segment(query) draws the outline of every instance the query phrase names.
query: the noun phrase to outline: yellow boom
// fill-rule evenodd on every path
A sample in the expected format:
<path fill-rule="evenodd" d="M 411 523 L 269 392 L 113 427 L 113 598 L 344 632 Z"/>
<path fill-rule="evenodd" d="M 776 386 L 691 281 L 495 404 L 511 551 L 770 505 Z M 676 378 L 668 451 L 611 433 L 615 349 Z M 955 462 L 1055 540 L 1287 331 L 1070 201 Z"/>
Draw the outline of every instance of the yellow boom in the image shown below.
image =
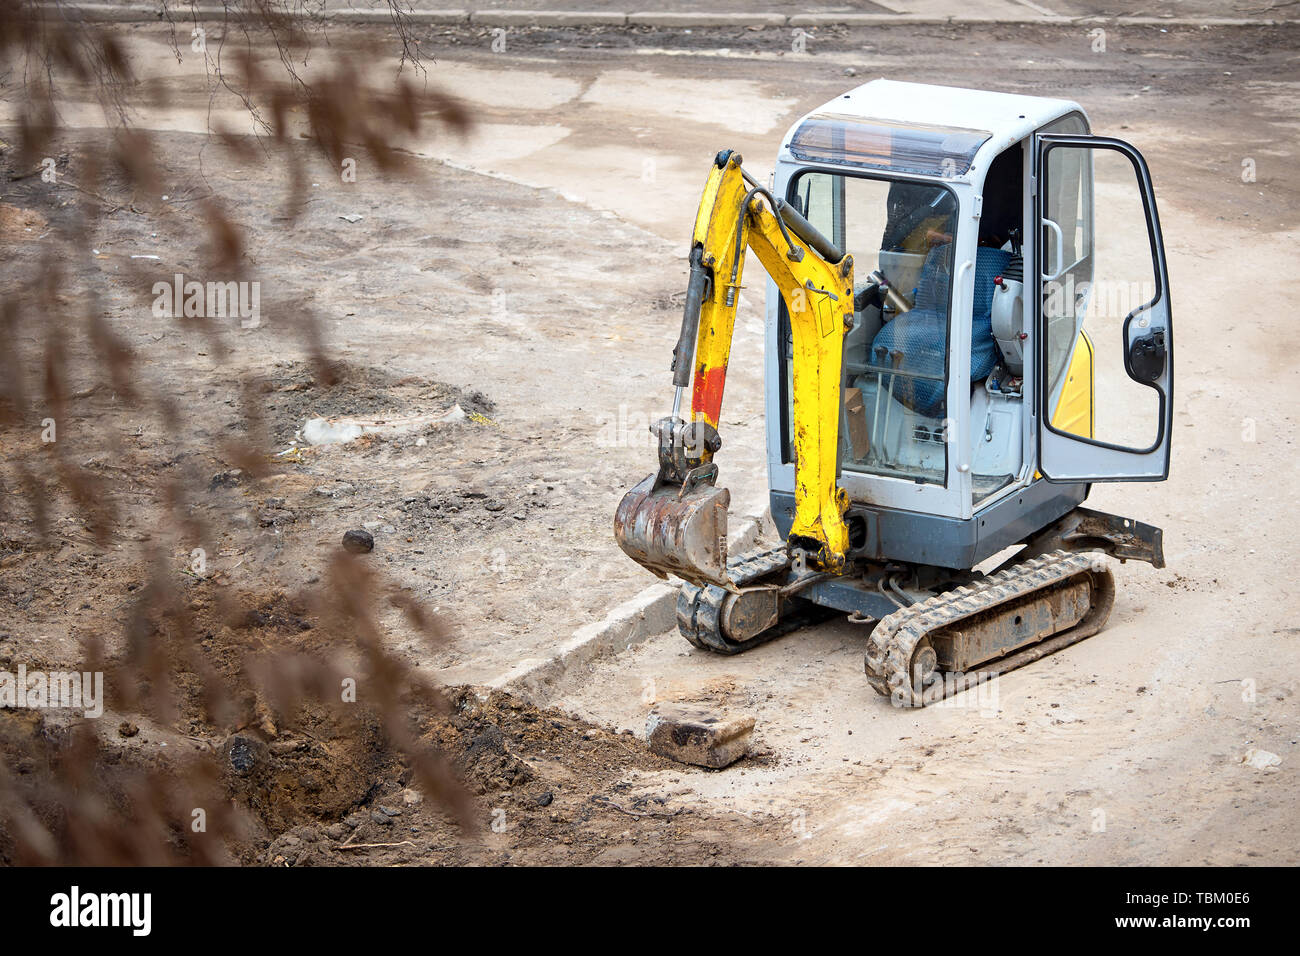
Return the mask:
<path fill-rule="evenodd" d="M 616 514 L 615 534 L 627 554 L 657 573 L 672 572 L 695 583 L 711 582 L 726 585 L 725 504 L 719 513 L 713 456 L 721 444 L 718 427 L 746 250 L 751 248 L 777 286 L 788 311 L 793 339 L 792 400 L 796 508 L 788 543 L 814 566 L 836 574 L 843 570 L 849 537 L 843 516 L 849 500 L 836 481 L 843 338 L 853 322 L 853 263 L 798 213 L 748 177 L 736 152 L 719 153 L 706 184 L 694 228 L 691 258 L 692 272 L 681 336 L 674 354 L 674 380 L 679 392 L 673 415 L 654 426 L 660 440 L 660 470 L 628 493 Z M 689 420 L 678 418 L 681 392 L 689 382 L 694 371 Z"/>

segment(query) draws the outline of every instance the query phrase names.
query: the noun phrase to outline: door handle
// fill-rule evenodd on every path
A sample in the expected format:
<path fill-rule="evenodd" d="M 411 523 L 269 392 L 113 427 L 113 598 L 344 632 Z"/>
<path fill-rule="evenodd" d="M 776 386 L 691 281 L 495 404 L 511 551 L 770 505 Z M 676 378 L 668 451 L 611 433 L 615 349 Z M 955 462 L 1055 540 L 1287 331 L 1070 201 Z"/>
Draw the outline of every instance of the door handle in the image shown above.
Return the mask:
<path fill-rule="evenodd" d="M 1130 374 L 1135 380 L 1153 385 L 1163 374 L 1166 366 L 1167 350 L 1164 329 L 1156 329 L 1132 341 L 1129 351 Z"/>
<path fill-rule="evenodd" d="M 1059 277 L 1064 269 L 1063 246 L 1063 232 L 1059 224 L 1047 218 L 1042 218 L 1041 223 L 1055 232 L 1056 238 L 1056 257 L 1055 268 L 1052 274 L 1042 274 L 1042 281 L 1052 281 Z"/>

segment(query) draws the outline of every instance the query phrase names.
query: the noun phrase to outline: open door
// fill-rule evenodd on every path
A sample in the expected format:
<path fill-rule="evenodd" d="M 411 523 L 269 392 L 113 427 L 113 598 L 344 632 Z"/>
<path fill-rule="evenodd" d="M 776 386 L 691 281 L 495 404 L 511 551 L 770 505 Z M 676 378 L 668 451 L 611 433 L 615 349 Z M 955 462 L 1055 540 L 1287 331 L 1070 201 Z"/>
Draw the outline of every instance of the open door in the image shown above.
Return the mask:
<path fill-rule="evenodd" d="M 1168 477 L 1172 423 L 1173 349 L 1168 279 L 1155 198 L 1148 168 L 1140 153 L 1122 140 L 1084 135 L 1039 134 L 1036 138 L 1035 216 L 1038 227 L 1033 253 L 1035 368 L 1039 471 L 1051 482 L 1162 480 Z"/>

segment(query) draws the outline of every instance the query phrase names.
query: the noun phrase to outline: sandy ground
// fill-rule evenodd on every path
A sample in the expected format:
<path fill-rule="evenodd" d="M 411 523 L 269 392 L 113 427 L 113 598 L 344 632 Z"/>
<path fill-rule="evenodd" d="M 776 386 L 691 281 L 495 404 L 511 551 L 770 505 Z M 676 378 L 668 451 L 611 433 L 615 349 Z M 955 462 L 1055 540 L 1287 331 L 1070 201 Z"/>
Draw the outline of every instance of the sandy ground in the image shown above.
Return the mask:
<path fill-rule="evenodd" d="M 160 382 L 191 382 L 194 438 L 229 427 L 233 369 L 257 371 L 272 383 L 272 438 L 286 450 L 309 415 L 435 416 L 460 403 L 468 421 L 296 455 L 264 485 L 212 487 L 247 513 L 213 561 L 222 585 L 255 588 L 263 567 L 309 584 L 345 529 L 365 524 L 377 535 L 374 559 L 455 625 L 449 642 L 430 657 L 391 619 L 393 642 L 446 683 L 483 683 L 553 646 L 650 581 L 613 546 L 608 525 L 620 493 L 654 465 L 644 428 L 669 402 L 667 362 L 678 324 L 686 239 L 709 157 L 732 146 L 765 178 L 780 137 L 797 114 L 874 75 L 1074 97 L 1089 110 L 1095 130 L 1131 139 L 1149 158 L 1160 198 L 1176 316 L 1178 391 L 1173 475 L 1167 484 L 1098 487 L 1089 503 L 1163 526 L 1169 568 L 1117 567 L 1122 592 L 1106 632 L 947 707 L 900 713 L 873 695 L 861 676 L 864 635 L 846 623 L 825 624 L 730 660 L 707 657 L 668 633 L 571 679 L 554 706 L 587 724 L 639 732 L 654 700 L 708 700 L 756 716 L 759 754 L 722 773 L 660 765 L 643 755 L 590 776 L 578 765 L 550 773 L 580 805 L 591 792 L 614 792 L 661 809 L 638 827 L 698 813 L 726 850 L 723 861 L 1188 863 L 1297 862 L 1300 667 L 1290 514 L 1298 498 L 1295 446 L 1296 349 L 1284 305 L 1300 292 L 1293 270 L 1300 191 L 1294 180 L 1299 92 L 1295 32 L 1132 28 L 1110 34 L 1107 54 L 1093 54 L 1086 29 L 825 31 L 806 57 L 788 54 L 788 36 L 748 30 L 705 35 L 520 32 L 496 55 L 483 31 L 432 31 L 432 81 L 471 104 L 479 124 L 467 142 L 443 135 L 410 145 L 427 177 L 417 183 L 367 177 L 342 190 L 322 175 L 301 222 L 286 236 L 264 225 L 265 208 L 285 185 L 273 166 L 244 167 L 205 151 L 202 173 L 253 230 L 252 260 L 276 280 L 275 297 L 306 299 L 323 319 L 329 347 L 351 368 L 350 383 L 327 391 L 312 385 L 298 356 L 264 330 L 232 334 L 229 365 L 217 368 L 196 344 L 185 360 L 155 366 Z M 11 523 L 4 599 L 14 622 L 0 646 L 10 660 L 37 646 L 48 661 L 74 655 L 78 628 L 106 608 L 120 617 L 124 578 L 74 534 L 56 555 L 25 558 Z M 723 423 L 722 473 L 739 515 L 763 510 L 760 302 L 755 289 L 742 303 Z M 186 269 L 186 225 L 122 218 L 104 238 L 92 266 L 109 274 L 114 321 L 138 345 L 179 333 L 148 314 L 128 256 L 157 254 L 160 275 Z M 195 190 L 206 98 L 196 64 L 175 64 L 157 27 L 130 28 L 133 55 L 193 106 L 138 119 L 173 136 L 171 193 Z M 629 843 L 625 859 L 690 860 L 687 837 Z M 175 453 L 164 435 L 133 437 L 134 463 L 157 469 Z M 1261 772 L 1240 763 L 1249 747 L 1279 754 L 1281 767 Z M 39 209 L 40 196 L 11 189 L 5 202 Z M 492 838 L 496 860 L 512 851 L 509 830 Z M 187 462 L 216 475 L 224 465 L 216 455 Z M 1240 180 L 1249 157 L 1258 181 Z"/>
<path fill-rule="evenodd" d="M 556 705 L 639 732 L 655 700 L 707 700 L 757 717 L 760 744 L 780 757 L 773 768 L 695 773 L 681 786 L 652 773 L 639 781 L 646 790 L 789 820 L 788 840 L 769 848 L 771 858 L 827 862 L 967 862 L 1180 863 L 1295 862 L 1299 654 L 1292 620 L 1298 597 L 1287 567 L 1297 550 L 1286 527 L 1269 517 L 1295 503 L 1295 347 L 1272 318 L 1297 285 L 1287 265 L 1296 252 L 1296 190 L 1283 173 L 1295 160 L 1294 77 L 1282 80 L 1263 57 L 1188 33 L 1172 39 L 1154 32 L 1123 38 L 1123 48 L 1099 60 L 1070 36 L 1038 48 L 954 36 L 957 49 L 940 57 L 896 33 L 874 44 L 862 72 L 978 86 L 981 73 L 952 64 L 997 55 L 999 89 L 1072 95 L 1089 109 L 1096 130 L 1129 138 L 1146 153 L 1157 181 L 1177 315 L 1179 395 L 1174 475 L 1166 485 L 1098 487 L 1090 503 L 1164 526 L 1169 569 L 1118 567 L 1122 593 L 1107 631 L 1087 643 L 945 707 L 919 714 L 895 711 L 867 689 L 861 675 L 864 635 L 848 624 L 828 624 L 730 660 L 696 652 L 671 632 L 602 665 Z M 692 58 L 703 78 L 677 67 L 658 80 L 603 67 L 589 83 L 564 71 L 583 91 L 545 110 L 530 103 L 528 126 L 565 125 L 572 133 L 522 156 L 482 153 L 463 161 L 561 191 L 671 237 L 686 227 L 696 177 L 686 157 L 735 144 L 761 172 L 790 118 L 852 82 L 836 75 L 864 58 L 846 50 L 799 67 L 789 62 L 738 63 L 726 56 Z M 605 110 L 626 106 L 641 145 L 611 144 Z M 642 189 L 618 192 L 619 171 L 654 170 L 653 203 Z M 1252 746 L 1281 755 L 1281 769 L 1263 773 L 1240 764 Z M 688 119 L 679 90 L 707 90 L 707 105 Z M 1207 135 L 1202 117 L 1232 103 L 1228 127 Z M 1269 170 L 1248 186 L 1237 175 L 1247 155 Z M 445 63 L 450 83 L 479 66 Z M 1224 309 L 1211 289 L 1231 287 L 1235 303 Z M 572 174 L 578 150 L 584 155 L 581 178 Z M 680 118 L 669 138 L 659 124 Z M 724 477 L 738 470 L 723 454 Z"/>

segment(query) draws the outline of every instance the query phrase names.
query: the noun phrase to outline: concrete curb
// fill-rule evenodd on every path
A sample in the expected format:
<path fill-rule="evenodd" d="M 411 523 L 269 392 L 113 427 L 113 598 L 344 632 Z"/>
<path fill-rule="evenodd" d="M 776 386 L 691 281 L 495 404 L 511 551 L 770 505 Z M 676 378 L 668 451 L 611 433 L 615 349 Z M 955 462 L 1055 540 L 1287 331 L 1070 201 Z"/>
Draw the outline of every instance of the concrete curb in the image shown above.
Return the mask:
<path fill-rule="evenodd" d="M 628 14 L 602 12 L 580 11 L 485 10 L 472 12 L 469 19 L 471 24 L 482 26 L 552 27 L 597 26 L 625 26 Z"/>
<path fill-rule="evenodd" d="M 743 26 L 785 26 L 789 19 L 785 14 L 739 13 L 730 14 L 714 13 L 670 12 L 643 12 L 626 14 L 628 26 L 647 26 L 663 28 L 688 28 Z"/>
<path fill-rule="evenodd" d="M 504 674 L 485 682 L 486 688 L 506 690 L 540 706 L 559 697 L 582 682 L 588 665 L 600 658 L 616 655 L 656 635 L 672 629 L 676 623 L 677 586 L 659 582 L 612 609 L 604 619 L 581 627 L 549 657 L 523 660 Z M 764 518 L 745 518 L 728 540 L 729 553 L 736 554 L 753 547 L 761 535 Z"/>
<path fill-rule="evenodd" d="M 1124 16 L 1117 17 L 1087 16 L 1074 18 L 1058 16 L 996 17 L 961 16 L 944 17 L 889 14 L 842 13 L 807 14 L 755 13 L 717 14 L 682 11 L 610 12 L 559 10 L 485 10 L 446 9 L 408 11 L 406 15 L 413 24 L 521 28 L 570 27 L 651 27 L 663 29 L 689 29 L 746 26 L 799 27 L 862 26 L 1031 25 L 1054 26 L 1086 25 L 1186 27 L 1264 27 L 1298 24 L 1300 19 L 1275 19 Z M 89 3 L 63 8 L 64 12 L 76 11 L 85 20 L 95 22 L 162 22 L 161 8 L 151 4 L 122 5 L 99 3 Z M 380 25 L 393 22 L 388 10 L 338 9 L 316 15 L 321 20 L 337 24 Z M 226 20 L 228 13 L 220 5 L 201 5 L 195 8 L 179 5 L 172 10 L 172 19 L 177 23 Z"/>

